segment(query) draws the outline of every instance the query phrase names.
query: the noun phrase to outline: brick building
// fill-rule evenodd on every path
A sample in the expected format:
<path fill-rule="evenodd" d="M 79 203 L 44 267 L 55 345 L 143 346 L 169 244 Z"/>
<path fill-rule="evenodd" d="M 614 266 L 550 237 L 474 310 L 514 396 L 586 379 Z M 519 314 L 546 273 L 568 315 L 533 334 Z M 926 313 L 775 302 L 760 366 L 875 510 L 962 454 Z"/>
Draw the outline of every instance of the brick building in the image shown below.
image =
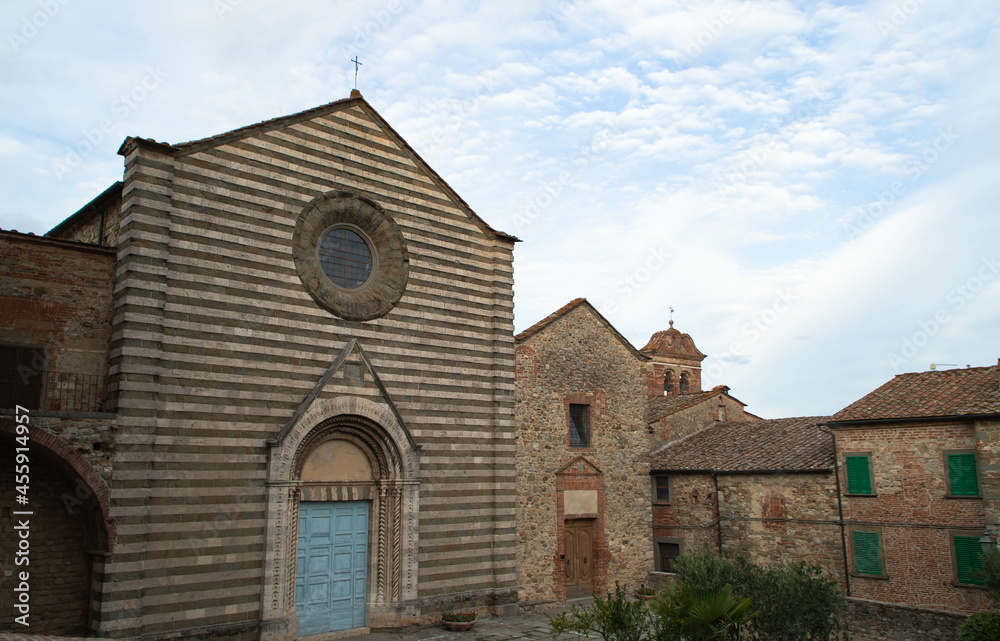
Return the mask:
<path fill-rule="evenodd" d="M 519 599 L 523 606 L 543 606 L 612 589 L 617 580 L 635 587 L 643 581 L 651 563 L 647 425 L 645 419 L 647 357 L 637 351 L 590 303 L 581 297 L 516 336 L 517 509 L 517 579 Z"/>
<path fill-rule="evenodd" d="M 826 417 L 801 417 L 784 419 L 719 422 L 662 447 L 651 455 L 654 573 L 669 572 L 672 559 L 686 551 L 707 550 L 722 552 L 739 549 L 755 562 L 802 560 L 819 562 L 843 584 L 844 569 L 839 520 L 832 437 L 819 427 Z M 661 582 L 664 577 L 653 575 L 651 583 Z"/>
<path fill-rule="evenodd" d="M 0 492 L 5 514 L 0 524 L 0 567 L 0 630 L 15 629 L 14 589 L 21 571 L 29 570 L 30 606 L 37 615 L 29 618 L 31 629 L 63 634 L 87 633 L 91 602 L 100 596 L 90 587 L 101 582 L 101 565 L 115 549 L 116 533 L 108 496 L 117 427 L 114 414 L 106 412 L 105 380 L 111 324 L 111 281 L 115 263 L 114 249 L 10 232 L 0 232 L 0 460 L 6 473 Z M 17 565 L 18 539 L 11 507 L 20 495 L 28 498 L 30 545 L 29 566 Z M 29 424 L 35 428 L 26 459 L 16 462 L 15 408 L 17 404 L 28 409 Z M 25 477 L 13 484 L 15 463 L 27 465 Z M 18 492 L 15 486 L 27 487 L 27 492 Z"/>
<path fill-rule="evenodd" d="M 32 499 L 48 519 L 62 518 L 33 539 L 40 558 L 63 532 L 84 530 L 63 553 L 75 582 L 35 583 L 33 633 L 89 632 L 115 638 L 201 637 L 287 639 L 339 629 L 391 628 L 427 620 L 456 607 L 505 609 L 515 604 L 514 371 L 512 252 L 515 238 L 491 228 L 419 157 L 360 95 L 195 142 L 174 145 L 133 137 L 123 143 L 124 178 L 43 238 L 2 234 L 4 384 L 15 394 L 38 396 L 41 409 L 53 407 L 64 383 L 78 390 L 95 378 L 99 401 L 94 406 L 60 405 L 33 413 L 32 452 L 38 452 Z M 43 354 L 35 369 L 48 378 L 40 388 L 14 389 L 9 372 Z M 60 496 L 81 496 L 82 512 L 61 516 Z M 9 443 L 14 419 L 9 409 L 2 416 L 4 444 Z"/>
<path fill-rule="evenodd" d="M 902 374 L 835 414 L 827 425 L 835 431 L 838 470 L 847 534 L 846 546 L 850 573 L 850 595 L 861 599 L 969 614 L 991 607 L 975 573 L 979 566 L 979 540 L 987 530 L 997 539 L 1000 529 L 1000 366 Z"/>

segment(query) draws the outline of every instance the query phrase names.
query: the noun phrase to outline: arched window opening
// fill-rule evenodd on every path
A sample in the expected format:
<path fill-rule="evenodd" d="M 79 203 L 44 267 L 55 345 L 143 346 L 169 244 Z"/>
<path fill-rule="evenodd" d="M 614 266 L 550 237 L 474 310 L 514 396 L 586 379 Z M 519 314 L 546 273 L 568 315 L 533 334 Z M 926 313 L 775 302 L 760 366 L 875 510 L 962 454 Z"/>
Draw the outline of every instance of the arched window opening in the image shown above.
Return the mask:
<path fill-rule="evenodd" d="M 668 370 L 664 373 L 663 380 L 663 390 L 665 396 L 671 393 L 672 383 L 672 372 Z"/>
<path fill-rule="evenodd" d="M 679 393 L 683 394 L 688 392 L 689 386 L 689 378 L 687 372 L 681 374 L 680 378 L 679 389 Z"/>

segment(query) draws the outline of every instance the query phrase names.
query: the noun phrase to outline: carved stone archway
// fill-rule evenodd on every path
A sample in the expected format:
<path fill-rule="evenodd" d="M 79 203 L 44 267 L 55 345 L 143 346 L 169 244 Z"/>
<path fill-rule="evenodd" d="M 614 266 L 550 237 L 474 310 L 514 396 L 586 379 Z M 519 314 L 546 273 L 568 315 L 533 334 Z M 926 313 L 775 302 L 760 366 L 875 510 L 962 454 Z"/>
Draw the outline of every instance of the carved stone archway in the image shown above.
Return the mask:
<path fill-rule="evenodd" d="M 269 460 L 267 538 L 264 574 L 261 639 L 275 640 L 296 639 L 297 625 L 294 598 L 298 506 L 300 501 L 370 500 L 372 504 L 367 609 L 368 627 L 400 627 L 417 622 L 420 614 L 417 598 L 417 569 L 419 490 L 419 458 L 405 430 L 390 409 L 367 399 L 355 397 L 340 397 L 315 403 L 298 420 L 282 441 L 273 443 Z M 343 440 L 360 449 L 368 459 L 372 473 L 371 481 L 301 481 L 301 467 L 310 453 L 329 440 Z"/>

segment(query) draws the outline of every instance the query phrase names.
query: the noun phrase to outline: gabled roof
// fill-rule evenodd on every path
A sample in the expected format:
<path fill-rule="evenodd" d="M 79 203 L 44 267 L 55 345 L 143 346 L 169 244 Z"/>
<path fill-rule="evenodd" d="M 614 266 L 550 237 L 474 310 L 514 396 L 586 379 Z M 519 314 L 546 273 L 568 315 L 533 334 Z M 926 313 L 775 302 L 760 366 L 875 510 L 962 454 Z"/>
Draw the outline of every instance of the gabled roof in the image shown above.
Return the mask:
<path fill-rule="evenodd" d="M 894 420 L 966 417 L 981 415 L 1000 415 L 1000 366 L 931 371 L 898 375 L 877 389 L 833 415 L 831 425 L 835 427 L 838 422 L 856 422 Z"/>
<path fill-rule="evenodd" d="M 444 181 L 360 94 L 357 90 L 352 90 L 351 97 L 335 101 L 296 113 L 264 121 L 198 140 L 177 144 L 171 144 L 139 137 L 127 137 L 117 152 L 121 155 L 127 155 L 134 145 L 157 150 L 163 153 L 182 156 L 187 155 L 308 120 L 353 107 L 359 107 L 410 157 L 412 161 L 427 173 L 431 178 L 460 208 L 464 210 L 486 231 L 503 240 L 510 242 L 521 242 L 515 236 L 493 229 Z"/>
<path fill-rule="evenodd" d="M 650 360 L 647 356 L 643 355 L 622 335 L 615 329 L 613 325 L 584 298 L 576 298 L 554 312 L 515 336 L 515 341 L 519 343 L 544 330 L 557 321 L 579 307 L 583 307 L 590 311 L 602 324 L 606 326 L 617 339 L 631 352 L 639 359 L 643 361 Z"/>
<path fill-rule="evenodd" d="M 788 472 L 828 472 L 834 468 L 834 452 L 832 435 L 819 428 L 830 417 L 794 417 L 780 419 L 751 421 L 719 422 L 680 440 L 665 446 L 652 454 L 650 463 L 652 471 L 683 472 L 745 473 Z"/>
<path fill-rule="evenodd" d="M 707 391 L 657 396 L 648 397 L 648 421 L 651 423 L 678 412 L 700 404 L 720 395 L 724 395 L 743 406 L 747 405 L 729 395 L 727 386 L 721 385 Z"/>

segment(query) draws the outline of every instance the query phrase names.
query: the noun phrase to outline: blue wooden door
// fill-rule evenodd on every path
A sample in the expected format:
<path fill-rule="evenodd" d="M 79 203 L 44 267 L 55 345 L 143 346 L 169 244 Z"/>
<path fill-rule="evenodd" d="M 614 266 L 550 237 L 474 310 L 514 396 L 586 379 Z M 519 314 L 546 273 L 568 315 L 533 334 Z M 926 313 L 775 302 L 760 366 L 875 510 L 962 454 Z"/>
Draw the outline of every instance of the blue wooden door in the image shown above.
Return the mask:
<path fill-rule="evenodd" d="M 298 632 L 300 636 L 365 626 L 369 504 L 366 500 L 347 502 L 300 502 L 299 514 L 295 608 L 298 614 Z"/>

